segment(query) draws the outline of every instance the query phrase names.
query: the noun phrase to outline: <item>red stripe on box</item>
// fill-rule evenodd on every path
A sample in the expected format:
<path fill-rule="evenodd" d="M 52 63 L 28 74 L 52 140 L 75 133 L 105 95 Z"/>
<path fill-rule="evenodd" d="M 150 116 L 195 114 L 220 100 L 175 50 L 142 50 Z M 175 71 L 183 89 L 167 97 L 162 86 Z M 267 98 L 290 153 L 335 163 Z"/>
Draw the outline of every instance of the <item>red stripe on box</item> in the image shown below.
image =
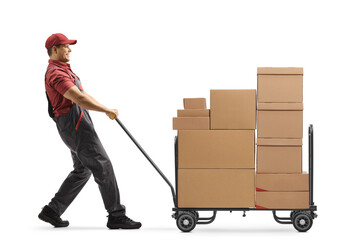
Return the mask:
<path fill-rule="evenodd" d="M 268 209 L 268 208 L 257 205 L 256 204 L 256 209 Z"/>

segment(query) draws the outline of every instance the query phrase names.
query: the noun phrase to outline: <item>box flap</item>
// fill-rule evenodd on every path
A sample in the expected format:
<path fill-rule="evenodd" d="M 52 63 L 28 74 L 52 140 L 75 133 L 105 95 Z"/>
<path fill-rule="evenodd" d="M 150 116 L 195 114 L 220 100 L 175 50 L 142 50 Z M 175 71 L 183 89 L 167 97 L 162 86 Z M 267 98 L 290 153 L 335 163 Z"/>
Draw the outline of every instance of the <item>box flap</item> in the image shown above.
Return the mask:
<path fill-rule="evenodd" d="M 257 74 L 260 75 L 303 75 L 303 68 L 295 67 L 258 67 L 257 70 Z"/>
<path fill-rule="evenodd" d="M 302 139 L 280 139 L 262 138 L 258 138 L 257 141 L 257 145 L 260 146 L 302 146 Z"/>
<path fill-rule="evenodd" d="M 257 105 L 257 109 L 260 110 L 267 110 L 272 111 L 270 110 L 285 111 L 302 111 L 303 109 L 303 103 L 258 103 Z"/>

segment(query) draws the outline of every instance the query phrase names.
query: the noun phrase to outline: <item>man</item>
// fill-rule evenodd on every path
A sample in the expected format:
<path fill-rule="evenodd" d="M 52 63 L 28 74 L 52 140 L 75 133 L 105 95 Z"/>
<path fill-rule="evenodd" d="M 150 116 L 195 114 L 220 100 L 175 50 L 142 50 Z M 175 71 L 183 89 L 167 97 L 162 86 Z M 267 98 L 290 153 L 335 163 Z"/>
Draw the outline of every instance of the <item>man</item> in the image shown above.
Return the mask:
<path fill-rule="evenodd" d="M 71 51 L 70 45 L 76 44 L 77 40 L 70 40 L 63 34 L 57 33 L 50 36 L 47 40 L 45 46 L 48 52 L 50 58 L 48 67 L 45 76 L 45 84 L 49 107 L 49 115 L 55 121 L 59 134 L 64 142 L 70 150 L 73 161 L 74 170 L 70 173 L 48 205 L 43 208 L 38 217 L 42 220 L 51 224 L 56 227 L 68 227 L 69 221 L 63 221 L 60 217 L 82 189 L 92 174 L 99 187 L 105 207 L 109 214 L 108 217 L 107 227 L 111 229 L 137 229 L 141 227 L 141 223 L 133 221 L 125 215 L 125 206 L 121 205 L 119 192 L 115 176 L 112 165 L 96 133 L 91 119 L 88 110 L 103 112 L 111 119 L 118 115 L 118 110 L 106 107 L 97 101 L 83 89 L 79 78 L 72 71 L 69 64 Z"/>

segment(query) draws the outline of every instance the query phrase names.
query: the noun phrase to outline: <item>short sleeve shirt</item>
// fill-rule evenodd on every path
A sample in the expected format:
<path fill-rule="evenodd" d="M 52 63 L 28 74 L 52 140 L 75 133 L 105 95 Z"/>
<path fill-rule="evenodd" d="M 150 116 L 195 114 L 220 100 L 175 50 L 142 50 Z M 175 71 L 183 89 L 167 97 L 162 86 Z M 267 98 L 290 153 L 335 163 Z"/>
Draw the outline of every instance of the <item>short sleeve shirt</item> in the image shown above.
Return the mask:
<path fill-rule="evenodd" d="M 63 96 L 69 88 L 75 86 L 74 80 L 71 74 L 78 78 L 72 71 L 70 67 L 70 64 L 50 59 L 47 69 L 49 69 L 45 77 L 45 83 L 46 91 L 48 95 L 50 102 L 53 108 L 53 112 L 55 117 L 61 116 L 66 114 L 70 110 L 74 103 Z"/>

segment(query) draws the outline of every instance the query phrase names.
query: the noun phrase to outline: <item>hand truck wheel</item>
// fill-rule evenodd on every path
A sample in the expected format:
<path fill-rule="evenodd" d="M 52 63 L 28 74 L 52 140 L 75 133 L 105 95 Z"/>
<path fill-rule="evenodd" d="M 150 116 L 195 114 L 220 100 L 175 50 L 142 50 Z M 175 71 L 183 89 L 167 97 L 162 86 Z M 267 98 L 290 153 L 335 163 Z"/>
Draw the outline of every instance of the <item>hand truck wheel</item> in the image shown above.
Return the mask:
<path fill-rule="evenodd" d="M 177 219 L 177 226 L 181 231 L 185 232 L 189 232 L 193 230 L 195 228 L 197 220 L 195 215 L 191 212 L 184 212 L 180 214 Z"/>
<path fill-rule="evenodd" d="M 293 216 L 293 224 L 294 228 L 300 232 L 305 232 L 309 230 L 312 226 L 313 222 L 313 219 L 309 213 L 305 212 L 299 212 Z"/>

